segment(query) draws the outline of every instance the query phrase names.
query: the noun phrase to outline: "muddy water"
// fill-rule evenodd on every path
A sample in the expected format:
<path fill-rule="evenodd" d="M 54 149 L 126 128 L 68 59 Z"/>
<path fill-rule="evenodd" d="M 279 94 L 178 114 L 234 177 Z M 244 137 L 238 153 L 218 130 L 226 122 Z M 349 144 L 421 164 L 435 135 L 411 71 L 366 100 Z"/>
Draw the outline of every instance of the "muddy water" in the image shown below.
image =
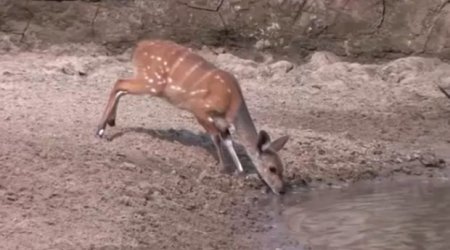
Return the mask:
<path fill-rule="evenodd" d="M 399 183 L 365 184 L 356 185 L 346 189 L 300 192 L 289 196 L 283 203 L 283 207 L 277 222 L 277 228 L 293 237 L 302 245 L 301 249 L 392 249 L 399 250 L 414 249 L 445 250 L 450 249 L 450 183 L 427 183 L 415 181 L 408 181 Z"/>

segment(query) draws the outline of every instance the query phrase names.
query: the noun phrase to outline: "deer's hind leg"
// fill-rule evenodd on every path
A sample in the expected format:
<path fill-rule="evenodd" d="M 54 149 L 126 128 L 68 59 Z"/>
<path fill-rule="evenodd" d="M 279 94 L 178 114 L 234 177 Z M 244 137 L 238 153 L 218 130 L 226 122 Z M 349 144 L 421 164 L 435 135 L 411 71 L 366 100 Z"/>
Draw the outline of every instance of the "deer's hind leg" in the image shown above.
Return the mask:
<path fill-rule="evenodd" d="M 147 85 L 146 82 L 140 79 L 121 79 L 116 81 L 116 82 L 110 93 L 109 98 L 104 111 L 101 119 L 97 127 L 96 136 L 102 137 L 106 128 L 107 124 L 111 126 L 115 126 L 115 121 L 119 98 L 127 94 L 138 95 L 148 94 L 152 94 L 150 86 Z"/>
<path fill-rule="evenodd" d="M 209 135 L 216 151 L 217 159 L 218 157 L 218 162 L 221 167 L 222 172 L 223 171 L 227 170 L 227 162 L 222 140 L 220 136 L 220 131 L 210 122 L 206 116 L 199 116 L 197 113 L 196 118 L 199 123 L 206 131 Z"/>

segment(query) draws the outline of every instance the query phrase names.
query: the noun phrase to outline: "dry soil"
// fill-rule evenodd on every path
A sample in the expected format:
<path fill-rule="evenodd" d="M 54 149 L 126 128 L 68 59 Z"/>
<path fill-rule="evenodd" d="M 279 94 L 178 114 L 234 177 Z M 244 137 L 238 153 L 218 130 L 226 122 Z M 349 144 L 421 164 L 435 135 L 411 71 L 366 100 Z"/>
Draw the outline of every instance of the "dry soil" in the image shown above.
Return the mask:
<path fill-rule="evenodd" d="M 130 75 L 129 51 L 121 56 L 110 56 L 91 45 L 67 45 L 34 52 L 11 51 L 0 56 L 0 249 L 271 249 L 290 244 L 287 235 L 273 235 L 272 217 L 276 211 L 272 206 L 277 199 L 263 191 L 265 187 L 256 179 L 219 173 L 210 140 L 190 114 L 176 109 L 162 100 L 141 96 L 126 96 L 122 98 L 115 127 L 106 129 L 107 140 L 100 140 L 93 135 L 114 80 Z M 227 53 L 215 54 L 207 49 L 198 52 L 219 66 L 234 73 L 240 81 L 250 110 L 258 128 L 267 130 L 273 138 L 287 134 L 292 137 L 280 154 L 286 166 L 286 178 L 293 188 L 309 188 L 347 184 L 362 180 L 372 180 L 412 175 L 430 178 L 447 178 L 446 164 L 449 160 L 450 140 L 450 101 L 435 86 L 450 86 L 450 65 L 433 58 L 408 57 L 380 64 L 361 64 L 346 62 L 328 52 L 316 52 L 306 64 L 294 65 L 285 61 L 273 61 L 269 55 L 261 62 L 246 60 Z"/>

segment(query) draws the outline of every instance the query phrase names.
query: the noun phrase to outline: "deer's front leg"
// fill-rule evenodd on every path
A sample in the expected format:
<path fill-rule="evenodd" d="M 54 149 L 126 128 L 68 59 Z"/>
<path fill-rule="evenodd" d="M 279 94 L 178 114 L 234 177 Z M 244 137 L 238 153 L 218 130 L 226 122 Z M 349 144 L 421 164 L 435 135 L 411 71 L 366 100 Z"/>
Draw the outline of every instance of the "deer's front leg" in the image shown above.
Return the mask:
<path fill-rule="evenodd" d="M 215 126 L 220 132 L 220 141 L 223 142 L 233 161 L 236 167 L 241 174 L 244 171 L 241 163 L 238 157 L 235 149 L 233 143 L 233 139 L 231 135 L 231 130 L 234 130 L 234 127 L 225 120 L 224 118 L 215 116 L 217 117 L 212 118 Z"/>
<path fill-rule="evenodd" d="M 240 160 L 237 155 L 236 151 L 234 147 L 232 138 L 229 131 L 227 130 L 226 132 L 222 132 L 220 136 L 227 150 L 230 154 L 235 165 L 239 173 L 245 172 L 244 171 L 244 170 L 240 161 Z"/>
<path fill-rule="evenodd" d="M 107 124 L 111 126 L 115 126 L 115 121 L 118 103 L 121 96 L 128 94 L 136 95 L 143 94 L 150 94 L 149 88 L 146 86 L 145 82 L 141 81 L 137 79 L 121 79 L 116 82 L 113 88 L 110 93 L 109 98 L 101 119 L 97 127 L 96 135 L 101 138 L 104 134 L 105 129 Z"/>

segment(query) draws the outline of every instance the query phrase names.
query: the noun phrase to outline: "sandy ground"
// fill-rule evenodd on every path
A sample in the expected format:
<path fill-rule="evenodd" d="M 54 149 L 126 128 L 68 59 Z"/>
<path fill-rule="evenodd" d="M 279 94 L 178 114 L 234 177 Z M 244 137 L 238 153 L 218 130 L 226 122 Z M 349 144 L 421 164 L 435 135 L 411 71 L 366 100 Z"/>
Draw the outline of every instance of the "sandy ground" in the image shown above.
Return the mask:
<path fill-rule="evenodd" d="M 127 96 L 121 100 L 116 127 L 106 129 L 107 140 L 100 140 L 93 135 L 113 82 L 119 77 L 131 75 L 129 55 L 109 56 L 87 45 L 82 47 L 73 45 L 40 52 L 11 52 L 0 56 L 0 249 L 271 249 L 288 244 L 288 237 L 272 234 L 271 218 L 274 212 L 266 203 L 272 204 L 274 197 L 263 192 L 264 188 L 258 180 L 219 173 L 209 139 L 190 114 L 178 110 L 159 99 Z M 268 130 L 274 138 L 288 133 L 292 137 L 281 154 L 286 166 L 286 177 L 293 187 L 306 184 L 310 187 L 347 184 L 357 181 L 410 175 L 437 178 L 447 178 L 446 162 L 450 161 L 450 131 L 448 122 L 450 117 L 450 100 L 435 88 L 437 84 L 450 86 L 450 65 L 435 59 L 410 57 L 375 65 L 344 62 L 329 53 L 316 52 L 306 65 L 293 65 L 284 61 L 273 62 L 268 56 L 265 62 L 258 63 L 226 54 L 216 55 L 205 50 L 200 53 L 218 65 L 235 73 L 240 81 L 251 112 L 258 128 Z"/>

